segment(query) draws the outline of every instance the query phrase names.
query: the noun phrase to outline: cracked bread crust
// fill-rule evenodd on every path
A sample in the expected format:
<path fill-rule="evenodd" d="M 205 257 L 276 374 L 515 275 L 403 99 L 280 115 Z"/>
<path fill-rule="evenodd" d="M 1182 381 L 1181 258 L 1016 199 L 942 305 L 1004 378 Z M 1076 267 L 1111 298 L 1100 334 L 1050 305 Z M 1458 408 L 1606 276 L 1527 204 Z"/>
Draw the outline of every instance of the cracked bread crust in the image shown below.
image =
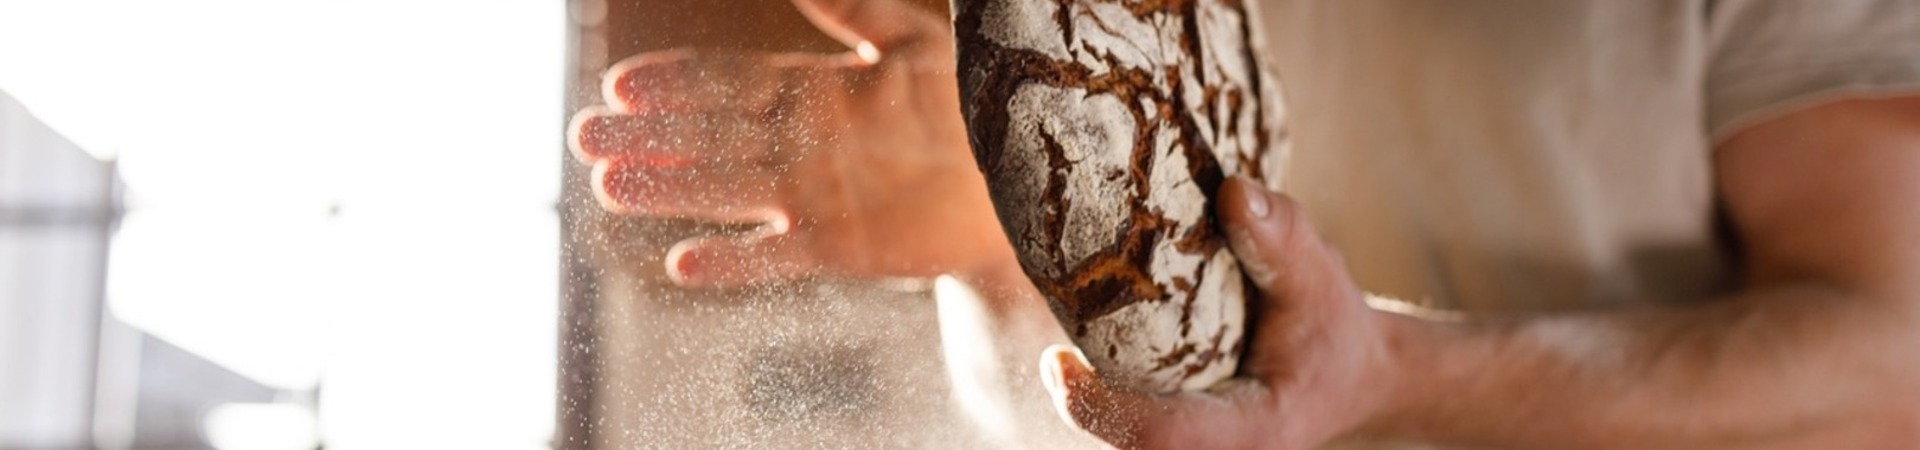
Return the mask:
<path fill-rule="evenodd" d="M 1274 188 L 1285 154 L 1278 86 L 1255 59 L 1258 36 L 1245 0 L 954 0 L 963 112 L 977 163 L 986 176 L 996 210 L 1025 270 L 1073 339 L 1107 378 L 1150 392 L 1201 389 L 1234 374 L 1241 351 L 1251 288 L 1228 249 L 1211 213 L 1212 196 L 1229 175 L 1248 174 Z"/>

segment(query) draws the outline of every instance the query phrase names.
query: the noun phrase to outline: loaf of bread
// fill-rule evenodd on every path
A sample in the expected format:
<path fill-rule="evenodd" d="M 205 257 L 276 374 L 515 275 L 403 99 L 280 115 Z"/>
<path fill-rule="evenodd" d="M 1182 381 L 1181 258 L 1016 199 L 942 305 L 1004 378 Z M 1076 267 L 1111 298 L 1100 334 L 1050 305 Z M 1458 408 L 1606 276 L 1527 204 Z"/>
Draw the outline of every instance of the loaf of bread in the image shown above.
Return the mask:
<path fill-rule="evenodd" d="M 1149 392 L 1201 389 L 1234 374 L 1241 350 L 1252 289 L 1226 245 L 1212 213 L 1211 198 L 1228 175 L 1246 174 L 1276 187 L 1284 139 L 1278 86 L 1258 62 L 1254 16 L 1245 0 L 955 0 L 954 7 L 962 101 L 970 139 L 1000 219 L 1016 249 L 1022 268 L 1045 296 L 1058 319 L 1104 377 Z"/>

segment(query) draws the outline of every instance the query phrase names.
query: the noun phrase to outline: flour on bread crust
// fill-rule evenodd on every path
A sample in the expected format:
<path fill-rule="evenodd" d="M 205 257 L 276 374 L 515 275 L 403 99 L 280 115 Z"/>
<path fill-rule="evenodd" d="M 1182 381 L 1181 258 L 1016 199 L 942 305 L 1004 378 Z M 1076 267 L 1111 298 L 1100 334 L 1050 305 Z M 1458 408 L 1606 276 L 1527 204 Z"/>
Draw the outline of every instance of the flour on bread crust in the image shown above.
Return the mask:
<path fill-rule="evenodd" d="M 1212 217 L 1211 197 L 1228 175 L 1245 174 L 1278 186 L 1274 176 L 1284 157 L 1278 87 L 1256 61 L 1249 1 L 1239 0 L 955 0 L 963 107 L 972 144 L 1004 227 L 1015 246 L 1020 263 L 1074 339 L 1105 377 L 1155 392 L 1203 388 L 1234 374 L 1244 336 L 1250 289 Z"/>

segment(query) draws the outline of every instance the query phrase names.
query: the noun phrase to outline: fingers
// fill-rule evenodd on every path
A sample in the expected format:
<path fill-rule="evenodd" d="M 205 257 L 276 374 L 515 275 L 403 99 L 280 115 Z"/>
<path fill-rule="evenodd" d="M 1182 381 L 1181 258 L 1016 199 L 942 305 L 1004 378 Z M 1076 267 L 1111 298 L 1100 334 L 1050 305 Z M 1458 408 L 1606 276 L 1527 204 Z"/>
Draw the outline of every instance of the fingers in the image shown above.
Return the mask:
<path fill-rule="evenodd" d="M 1108 387 L 1095 373 L 1079 350 L 1069 346 L 1056 345 L 1043 352 L 1041 374 L 1058 412 L 1075 426 L 1120 449 L 1235 449 L 1248 447 L 1251 419 L 1247 407 L 1264 395 L 1255 384 L 1235 381 L 1226 385 L 1227 393 L 1183 393 L 1157 396 Z"/>
<path fill-rule="evenodd" d="M 687 50 L 642 54 L 615 65 L 606 76 L 605 106 L 588 107 L 575 114 L 568 128 L 568 144 L 575 155 L 587 163 L 606 158 L 633 158 L 657 164 L 680 164 L 701 160 L 740 159 L 766 159 L 771 150 L 796 141 L 817 122 L 835 116 L 836 99 L 845 95 L 840 69 L 816 55 L 697 54 Z"/>
<path fill-rule="evenodd" d="M 730 110 L 757 110 L 770 103 L 776 93 L 777 75 L 749 57 L 722 53 L 704 54 L 688 50 L 677 50 L 646 53 L 625 59 L 610 67 L 603 78 L 602 97 L 614 111 L 628 114 L 651 115 L 695 111 Z"/>
<path fill-rule="evenodd" d="M 575 115 L 568 129 L 569 148 L 579 159 L 596 165 L 592 178 L 597 199 L 613 212 L 730 221 L 761 221 L 777 213 L 785 167 L 819 144 L 820 122 L 836 117 L 838 70 L 815 55 L 786 55 L 697 54 L 686 50 L 640 55 L 617 64 L 608 75 L 606 106 L 586 108 Z"/>
<path fill-rule="evenodd" d="M 951 53 L 952 49 L 944 43 L 951 38 L 944 19 L 930 12 L 900 0 L 793 0 L 797 7 L 822 31 L 860 52 L 862 58 L 871 63 L 888 54 L 905 53 L 908 57 L 917 59 L 923 55 L 934 58 Z M 929 62 L 939 62 L 944 60 L 934 59 Z M 943 61 L 952 62 L 950 56 Z"/>
<path fill-rule="evenodd" d="M 809 274 L 821 266 L 812 260 L 801 244 L 803 238 L 794 234 L 777 232 L 758 236 L 701 238 L 681 242 L 668 251 L 665 263 L 669 277 L 677 284 L 689 287 L 731 287 L 761 282 L 791 279 Z"/>
<path fill-rule="evenodd" d="M 817 74 L 847 66 L 851 62 L 843 57 L 808 54 L 758 54 L 678 50 L 647 53 L 625 59 L 610 67 L 603 78 L 602 97 L 613 111 L 626 114 L 645 115 L 724 111 L 751 115 L 765 112 L 785 97 L 819 92 L 818 86 L 809 84 L 817 80 Z"/>
<path fill-rule="evenodd" d="M 1325 290 L 1346 287 L 1344 264 L 1330 246 L 1323 242 L 1296 202 L 1284 195 L 1268 191 L 1259 184 L 1243 177 L 1235 177 L 1222 186 L 1218 204 L 1219 214 L 1224 217 L 1229 243 L 1242 264 L 1247 276 L 1270 297 L 1297 299 L 1325 298 Z"/>
<path fill-rule="evenodd" d="M 596 106 L 577 112 L 568 128 L 569 148 L 580 161 L 592 163 L 604 159 L 623 159 L 658 166 L 684 166 L 700 161 L 737 160 L 746 161 L 766 159 L 777 140 L 770 126 L 743 114 L 676 114 L 647 116 L 619 114 L 606 107 Z"/>
<path fill-rule="evenodd" d="M 661 166 L 624 159 L 607 159 L 596 162 L 591 178 L 593 191 L 603 207 L 617 213 L 745 222 L 775 220 L 780 216 L 780 200 L 785 189 L 781 178 L 775 175 L 773 168 L 745 164 L 731 165 L 709 164 L 686 166 Z"/>

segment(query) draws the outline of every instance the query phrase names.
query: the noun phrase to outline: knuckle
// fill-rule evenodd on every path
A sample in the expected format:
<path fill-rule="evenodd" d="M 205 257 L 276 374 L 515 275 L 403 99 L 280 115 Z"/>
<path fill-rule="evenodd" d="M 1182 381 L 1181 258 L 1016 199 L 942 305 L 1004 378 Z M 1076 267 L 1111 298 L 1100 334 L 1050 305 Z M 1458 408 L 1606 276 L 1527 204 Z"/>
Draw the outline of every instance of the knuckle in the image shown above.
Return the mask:
<path fill-rule="evenodd" d="M 1272 203 L 1281 242 L 1289 248 L 1299 248 L 1307 239 L 1314 238 L 1311 225 L 1306 217 L 1302 212 L 1302 208 L 1297 201 L 1290 196 L 1283 194 L 1272 195 Z"/>

